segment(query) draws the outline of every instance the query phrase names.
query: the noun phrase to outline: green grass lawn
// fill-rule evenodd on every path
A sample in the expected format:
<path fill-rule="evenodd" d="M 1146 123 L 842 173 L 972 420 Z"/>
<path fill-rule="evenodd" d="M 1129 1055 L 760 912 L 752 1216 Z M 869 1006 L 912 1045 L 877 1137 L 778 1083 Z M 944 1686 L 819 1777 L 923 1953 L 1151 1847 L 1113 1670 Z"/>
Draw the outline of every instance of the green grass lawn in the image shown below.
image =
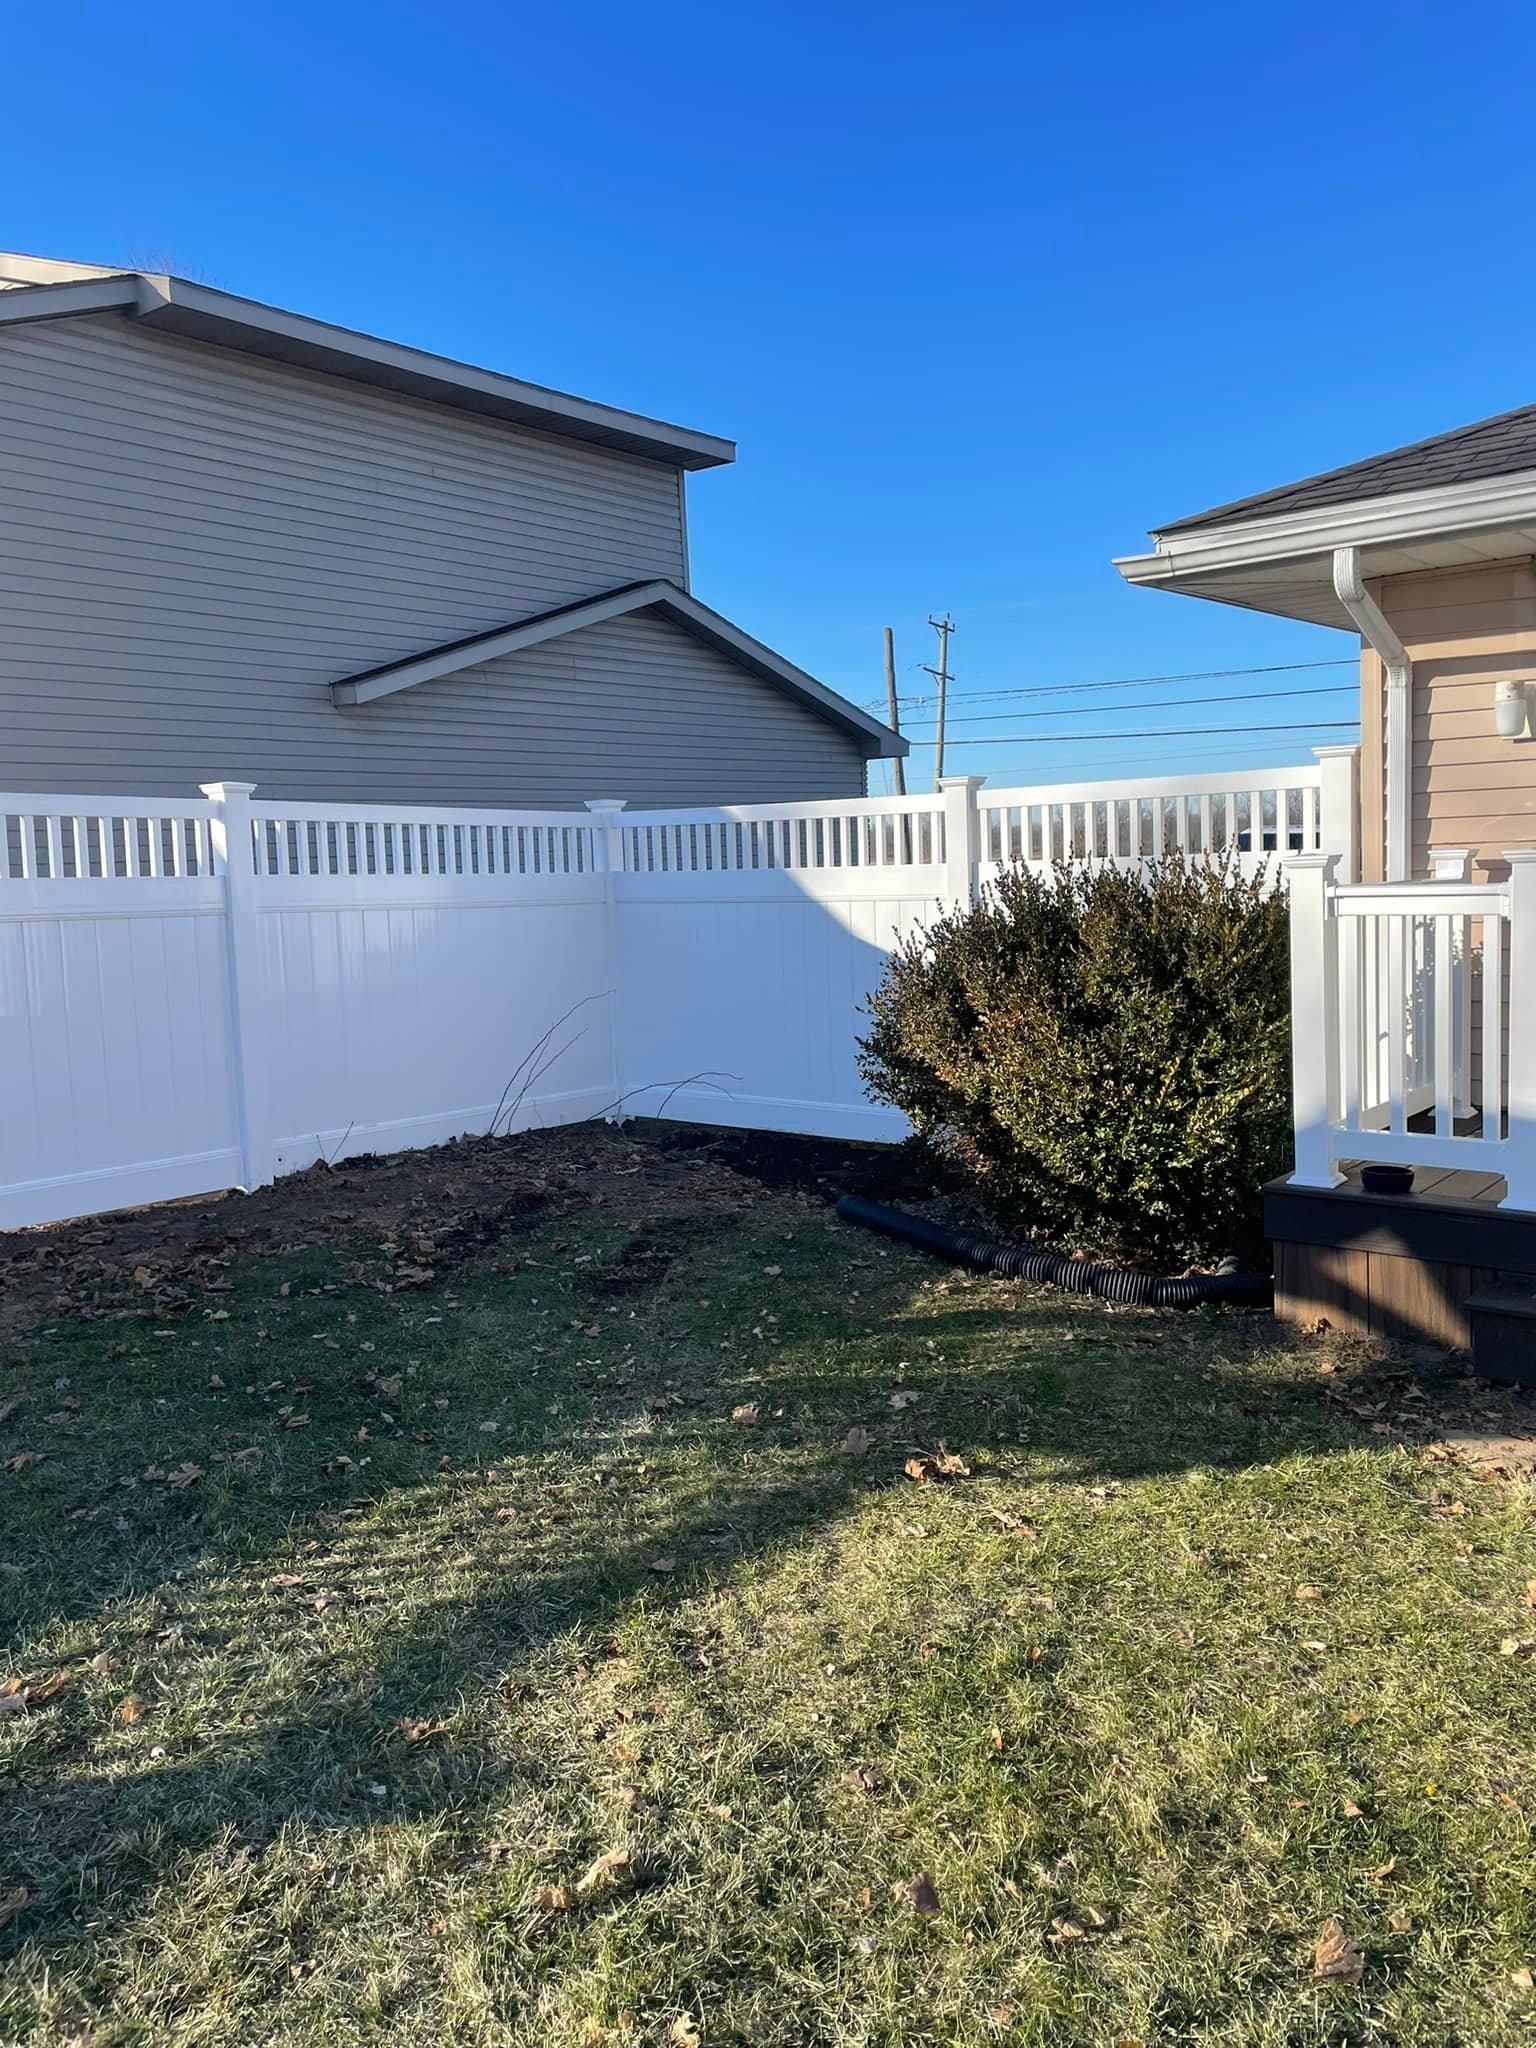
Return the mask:
<path fill-rule="evenodd" d="M 1378 1419 L 1368 1364 L 1250 1317 L 1174 1319 L 956 1275 L 838 1225 L 822 1203 L 784 1192 L 722 1206 L 637 1170 L 635 1197 L 544 1218 L 425 1285 L 387 1294 L 359 1283 L 408 1255 L 313 1243 L 241 1253 L 179 1318 L 55 1319 L 0 1346 L 0 1539 L 7 1675 L 31 1691 L 0 1725 L 0 2041 L 78 2043 L 861 2044 L 1495 2044 L 1536 2041 L 1536 1737 L 1531 1496 L 1426 1456 Z M 1314 1985 L 1312 1949 L 1331 1915 L 1363 1953 L 1362 1982 Z M 921 1484 L 903 1466 L 944 1447 L 970 1474 Z M 628 1140 L 597 1137 L 623 1173 Z"/>

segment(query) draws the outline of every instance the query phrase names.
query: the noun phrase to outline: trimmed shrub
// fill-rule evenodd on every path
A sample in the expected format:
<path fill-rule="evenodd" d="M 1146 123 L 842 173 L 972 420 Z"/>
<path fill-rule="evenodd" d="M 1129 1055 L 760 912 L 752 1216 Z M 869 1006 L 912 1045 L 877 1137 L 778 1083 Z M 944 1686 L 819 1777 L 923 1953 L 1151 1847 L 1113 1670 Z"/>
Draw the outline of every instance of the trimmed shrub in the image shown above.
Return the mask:
<path fill-rule="evenodd" d="M 895 953 L 869 1006 L 871 1025 L 859 1061 L 870 1095 L 902 1109 L 918 1133 L 965 1169 L 997 1223 L 1014 1233 L 1043 1234 L 1083 1251 L 1168 1265 L 1262 1258 L 1259 1187 L 1286 1167 L 1290 1150 L 1288 932 L 1286 898 L 1208 864 L 1170 861 L 1146 873 L 1061 867 L 1044 880 L 1023 867 L 1008 869 L 970 912 L 948 916 Z"/>

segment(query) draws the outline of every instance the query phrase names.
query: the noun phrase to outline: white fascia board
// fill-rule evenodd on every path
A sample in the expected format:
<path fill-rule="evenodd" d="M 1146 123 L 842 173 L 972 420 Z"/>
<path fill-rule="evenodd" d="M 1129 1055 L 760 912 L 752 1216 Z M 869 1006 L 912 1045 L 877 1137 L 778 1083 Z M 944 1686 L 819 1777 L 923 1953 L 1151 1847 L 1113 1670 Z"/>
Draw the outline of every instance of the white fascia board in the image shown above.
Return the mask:
<path fill-rule="evenodd" d="M 0 293 L 0 325 L 13 325 L 76 316 L 117 309 L 134 309 L 139 303 L 138 282 L 131 274 L 83 281 L 17 285 Z"/>
<path fill-rule="evenodd" d="M 668 581 L 658 580 L 612 593 L 492 633 L 461 641 L 359 678 L 330 684 L 331 701 L 338 707 L 355 707 L 645 608 L 662 611 L 686 631 L 860 738 L 868 750 L 865 758 L 896 758 L 910 751 L 903 738 Z"/>
<path fill-rule="evenodd" d="M 1405 542 L 1536 520 L 1536 469 L 1503 476 L 1440 486 L 1428 490 L 1360 500 L 1169 536 L 1160 541 L 1154 553 L 1117 559 L 1113 565 L 1129 583 L 1168 584 L 1205 572 L 1331 554 L 1337 547 L 1367 548 L 1387 542 Z"/>
<path fill-rule="evenodd" d="M 142 276 L 141 316 L 147 324 L 390 388 L 614 446 L 689 468 L 714 467 L 735 461 L 735 444 L 722 438 L 622 410 L 168 276 Z"/>
<path fill-rule="evenodd" d="M 354 681 L 333 683 L 329 689 L 334 704 L 347 707 L 363 705 L 404 690 L 605 621 L 659 601 L 673 590 L 671 585 L 659 582 L 617 593 L 444 648 Z"/>

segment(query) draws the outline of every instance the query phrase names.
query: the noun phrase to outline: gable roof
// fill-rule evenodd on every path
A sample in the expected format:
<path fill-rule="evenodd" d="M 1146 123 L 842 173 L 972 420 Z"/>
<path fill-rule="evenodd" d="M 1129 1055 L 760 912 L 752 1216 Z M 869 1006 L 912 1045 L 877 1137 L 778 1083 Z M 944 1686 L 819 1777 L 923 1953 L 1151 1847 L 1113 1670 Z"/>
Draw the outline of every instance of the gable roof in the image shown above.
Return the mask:
<path fill-rule="evenodd" d="M 116 310 L 154 329 L 418 397 L 486 417 L 622 450 L 692 471 L 735 461 L 732 441 L 632 413 L 243 298 L 168 274 L 106 268 L 0 252 L 0 326 Z"/>
<path fill-rule="evenodd" d="M 337 706 L 361 706 L 383 697 L 639 610 L 660 613 L 697 639 L 863 742 L 867 758 L 906 756 L 909 744 L 897 733 L 865 713 L 669 581 L 656 579 L 620 586 L 586 599 L 431 648 L 402 660 L 369 669 L 330 684 L 332 700 Z"/>
<path fill-rule="evenodd" d="M 1358 499 L 1377 498 L 1536 469 L 1536 405 L 1522 407 L 1282 486 L 1241 498 L 1151 529 L 1153 538 L 1251 519 L 1343 504 Z"/>

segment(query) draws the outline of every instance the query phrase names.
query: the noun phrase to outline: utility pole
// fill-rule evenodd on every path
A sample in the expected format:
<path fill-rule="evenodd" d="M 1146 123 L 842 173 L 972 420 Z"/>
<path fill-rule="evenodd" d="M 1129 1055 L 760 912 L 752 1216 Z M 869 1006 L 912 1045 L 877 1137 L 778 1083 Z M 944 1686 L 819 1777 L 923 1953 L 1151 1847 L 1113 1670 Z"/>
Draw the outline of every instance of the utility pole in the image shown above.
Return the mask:
<path fill-rule="evenodd" d="M 925 671 L 934 677 L 937 685 L 937 703 L 935 745 L 934 787 L 936 792 L 944 771 L 945 724 L 948 684 L 951 678 L 948 666 L 948 646 L 950 635 L 957 629 L 947 612 L 942 619 L 929 615 L 928 622 L 938 635 L 938 666 L 924 665 Z"/>
<path fill-rule="evenodd" d="M 887 705 L 887 722 L 893 731 L 900 732 L 896 678 L 893 629 L 887 625 L 883 630 L 884 644 L 884 659 Z M 904 760 L 899 755 L 893 760 L 894 790 L 899 797 L 906 794 Z"/>

